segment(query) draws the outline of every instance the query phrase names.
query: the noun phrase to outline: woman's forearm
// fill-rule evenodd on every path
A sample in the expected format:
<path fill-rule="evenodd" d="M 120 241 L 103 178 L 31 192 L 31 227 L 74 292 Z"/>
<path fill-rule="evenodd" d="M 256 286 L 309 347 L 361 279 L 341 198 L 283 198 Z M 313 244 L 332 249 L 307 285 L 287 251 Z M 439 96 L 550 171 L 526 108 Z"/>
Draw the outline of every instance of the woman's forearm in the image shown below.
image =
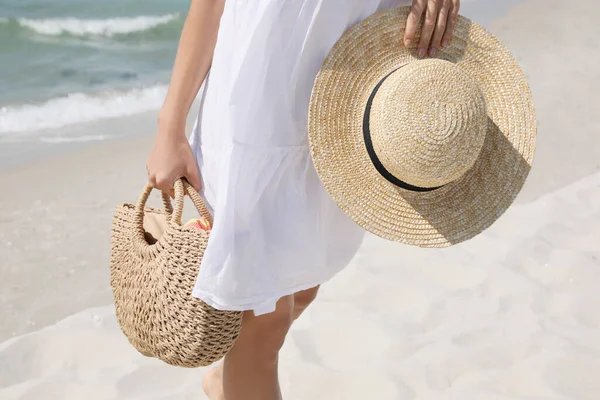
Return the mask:
<path fill-rule="evenodd" d="M 159 113 L 159 123 L 179 125 L 185 124 L 185 120 L 200 87 L 210 68 L 216 43 L 220 19 L 223 11 L 225 0 L 192 0 L 188 14 L 181 35 L 173 69 L 171 80 L 165 101 Z"/>

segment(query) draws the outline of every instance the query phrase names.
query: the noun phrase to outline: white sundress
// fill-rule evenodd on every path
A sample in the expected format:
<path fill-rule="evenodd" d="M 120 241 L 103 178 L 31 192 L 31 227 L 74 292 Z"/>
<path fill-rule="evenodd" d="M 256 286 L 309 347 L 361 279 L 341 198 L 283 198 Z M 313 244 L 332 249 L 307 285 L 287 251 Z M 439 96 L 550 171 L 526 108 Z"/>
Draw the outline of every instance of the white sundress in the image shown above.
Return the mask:
<path fill-rule="evenodd" d="M 328 52 L 346 30 L 377 11 L 395 6 L 409 4 L 409 0 L 226 0 L 211 69 L 202 89 L 199 114 L 190 140 L 203 180 L 202 193 L 214 215 L 214 225 L 193 294 L 215 308 L 225 310 L 252 310 L 257 315 L 273 312 L 278 298 L 324 283 L 348 264 L 362 242 L 364 231 L 344 214 L 325 192 L 314 169 L 309 152 L 307 130 L 308 107 L 314 80 Z"/>

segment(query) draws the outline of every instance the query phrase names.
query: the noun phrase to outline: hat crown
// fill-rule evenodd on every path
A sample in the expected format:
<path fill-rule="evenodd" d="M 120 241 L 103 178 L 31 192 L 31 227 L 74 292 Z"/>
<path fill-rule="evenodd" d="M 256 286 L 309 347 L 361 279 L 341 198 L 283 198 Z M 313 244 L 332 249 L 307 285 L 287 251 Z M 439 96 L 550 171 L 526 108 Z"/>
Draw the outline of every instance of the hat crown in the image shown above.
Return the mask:
<path fill-rule="evenodd" d="M 433 188 L 445 185 L 459 178 L 473 166 L 483 146 L 487 129 L 487 114 L 484 96 L 477 83 L 472 77 L 451 62 L 437 59 L 415 61 L 407 64 L 392 73 L 382 82 L 375 95 L 371 106 L 369 127 L 373 148 L 383 167 L 396 178 L 412 186 L 423 188 Z"/>

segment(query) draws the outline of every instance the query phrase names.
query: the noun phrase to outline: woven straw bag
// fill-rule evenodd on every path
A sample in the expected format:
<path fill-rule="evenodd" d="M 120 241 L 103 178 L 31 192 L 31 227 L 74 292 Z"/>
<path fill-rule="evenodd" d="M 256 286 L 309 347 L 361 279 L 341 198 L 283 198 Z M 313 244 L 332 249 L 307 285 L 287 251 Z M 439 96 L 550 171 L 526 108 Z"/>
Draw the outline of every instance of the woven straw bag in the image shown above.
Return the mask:
<path fill-rule="evenodd" d="M 197 367 L 209 365 L 221 359 L 233 345 L 239 334 L 241 326 L 241 312 L 216 310 L 190 294 L 198 276 L 199 268 L 209 237 L 209 232 L 198 228 L 182 226 L 181 221 L 183 209 L 184 195 L 188 195 L 202 216 L 212 223 L 212 218 L 199 194 L 184 180 L 178 180 L 175 185 L 175 208 L 172 207 L 169 196 L 163 193 L 164 210 L 147 207 L 146 202 L 153 188 L 147 185 L 136 204 L 122 204 L 116 208 L 113 220 L 111 240 L 110 280 L 114 298 L 118 323 L 131 344 L 143 355 L 157 358 L 169 364 L 182 367 Z"/>

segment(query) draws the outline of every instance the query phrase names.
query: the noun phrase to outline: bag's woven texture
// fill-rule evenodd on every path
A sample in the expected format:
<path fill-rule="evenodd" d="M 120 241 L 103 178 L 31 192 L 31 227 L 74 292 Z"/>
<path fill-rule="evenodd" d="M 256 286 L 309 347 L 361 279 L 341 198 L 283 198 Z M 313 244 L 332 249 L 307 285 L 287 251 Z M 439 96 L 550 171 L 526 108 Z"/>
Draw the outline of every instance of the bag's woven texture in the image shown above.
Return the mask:
<path fill-rule="evenodd" d="M 144 206 L 152 189 L 147 186 L 136 204 L 123 204 L 116 208 L 112 226 L 110 272 L 117 319 L 123 332 L 134 347 L 145 356 L 155 357 L 169 364 L 184 367 L 197 367 L 209 365 L 221 359 L 232 346 L 240 333 L 242 312 L 216 310 L 191 295 L 210 233 L 193 227 L 181 226 L 184 194 L 188 195 L 202 215 L 212 223 L 212 219 L 201 198 L 187 182 L 180 180 L 175 184 L 175 207 L 171 210 L 169 198 L 164 196 L 166 211 Z M 167 228 L 155 244 L 148 244 L 143 226 L 144 214 L 164 214 L 167 219 Z"/>

